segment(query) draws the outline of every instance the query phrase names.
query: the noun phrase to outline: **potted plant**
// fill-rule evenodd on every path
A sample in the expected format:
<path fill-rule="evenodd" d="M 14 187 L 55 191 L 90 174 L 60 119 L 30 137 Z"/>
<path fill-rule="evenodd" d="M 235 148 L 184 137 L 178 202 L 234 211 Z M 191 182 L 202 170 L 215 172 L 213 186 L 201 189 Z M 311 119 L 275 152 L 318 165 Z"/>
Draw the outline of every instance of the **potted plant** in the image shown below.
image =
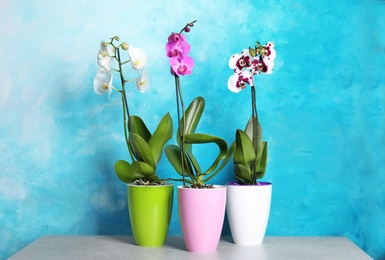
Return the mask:
<path fill-rule="evenodd" d="M 202 97 L 198 97 L 193 100 L 185 111 L 180 82 L 180 76 L 185 76 L 191 74 L 194 63 L 193 59 L 188 55 L 190 47 L 183 32 L 189 32 L 194 25 L 196 21 L 189 23 L 178 33 L 173 33 L 169 36 L 166 46 L 167 57 L 171 66 L 171 73 L 175 78 L 177 112 L 178 116 L 178 128 L 176 136 L 177 145 L 168 145 L 165 149 L 165 153 L 169 161 L 174 168 L 176 172 L 182 176 L 183 185 L 177 187 L 179 216 L 184 240 L 188 251 L 193 252 L 215 252 L 217 248 L 222 230 L 225 212 L 226 198 L 226 187 L 224 186 L 207 184 L 216 174 L 220 172 L 227 163 L 231 157 L 231 151 L 229 151 L 227 144 L 223 139 L 216 136 L 203 133 L 196 133 L 196 129 L 204 110 L 205 102 Z M 209 168 L 205 170 L 202 169 L 193 150 L 194 144 L 215 144 L 220 150 Z"/>
<path fill-rule="evenodd" d="M 153 134 L 149 130 L 141 118 L 130 114 L 128 100 L 126 94 L 126 83 L 134 82 L 139 91 L 144 93 L 149 87 L 149 80 L 148 73 L 145 67 L 149 58 L 142 49 L 133 47 L 125 42 L 119 44 L 119 37 L 115 36 L 107 42 L 102 41 L 98 55 L 98 61 L 99 69 L 94 80 L 94 90 L 96 94 L 101 95 L 108 92 L 109 96 L 113 90 L 121 94 L 123 111 L 123 125 L 126 144 L 131 158 L 131 163 L 124 160 L 118 160 L 114 167 L 116 173 L 120 180 L 127 183 L 129 216 L 135 241 L 139 246 L 162 246 L 166 238 L 170 221 L 172 208 L 174 185 L 167 183 L 156 174 L 157 165 L 161 158 L 165 144 L 172 137 L 173 131 L 172 120 L 169 113 L 164 115 Z M 139 75 L 131 79 L 126 79 L 122 68 L 130 63 L 132 68 Z M 121 88 L 112 87 L 113 77 L 112 71 L 118 72 Z M 125 54 L 126 58 L 121 57 Z"/>
<path fill-rule="evenodd" d="M 273 43 L 269 42 L 265 45 L 261 45 L 258 40 L 254 48 L 244 49 L 241 54 L 236 54 L 232 55 L 229 61 L 229 67 L 234 70 L 234 74 L 228 79 L 228 88 L 233 92 L 238 93 L 248 85 L 250 85 L 251 91 L 251 98 L 252 114 L 246 126 L 245 130 L 237 129 L 235 137 L 233 159 L 235 176 L 236 182 L 227 183 L 227 212 L 230 228 L 234 242 L 241 245 L 258 245 L 262 243 L 264 238 L 268 221 L 270 209 L 272 189 L 272 184 L 268 182 L 257 181 L 264 176 L 266 170 L 268 151 L 268 145 L 266 141 L 262 141 L 262 128 L 259 121 L 256 103 L 256 91 L 254 81 L 254 75 L 259 74 L 271 74 L 274 66 L 274 60 L 276 56 Z"/>

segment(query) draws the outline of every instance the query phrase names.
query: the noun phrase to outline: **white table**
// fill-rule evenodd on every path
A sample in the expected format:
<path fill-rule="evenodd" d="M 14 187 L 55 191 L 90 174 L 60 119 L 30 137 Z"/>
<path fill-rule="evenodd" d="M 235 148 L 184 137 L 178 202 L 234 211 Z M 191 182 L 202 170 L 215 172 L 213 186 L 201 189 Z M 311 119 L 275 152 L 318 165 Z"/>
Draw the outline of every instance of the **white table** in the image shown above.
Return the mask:
<path fill-rule="evenodd" d="M 78 259 L 127 259 L 144 260 L 148 259 L 163 260 L 161 259 L 170 260 L 174 259 L 181 260 L 193 260 L 218 259 L 245 260 L 249 259 L 268 260 L 280 259 L 287 260 L 299 260 L 303 259 L 310 260 L 323 259 L 330 260 L 334 259 L 343 260 L 359 260 L 372 259 L 351 241 L 344 237 L 266 237 L 262 245 L 258 246 L 239 246 L 233 243 L 231 237 L 222 237 L 216 253 L 192 253 L 187 251 L 182 237 L 168 237 L 163 247 L 143 247 L 137 246 L 131 236 L 45 236 L 35 241 L 11 257 L 10 260 L 22 260 L 26 259 L 30 260 L 37 259 L 41 260 Z"/>

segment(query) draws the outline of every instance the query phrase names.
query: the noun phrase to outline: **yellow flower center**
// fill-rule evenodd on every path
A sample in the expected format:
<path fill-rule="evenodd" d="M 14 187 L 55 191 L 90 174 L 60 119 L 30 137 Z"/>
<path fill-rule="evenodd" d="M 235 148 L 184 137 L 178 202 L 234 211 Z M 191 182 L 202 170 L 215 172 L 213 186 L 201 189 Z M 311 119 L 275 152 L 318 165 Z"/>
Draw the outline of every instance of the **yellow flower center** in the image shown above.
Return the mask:
<path fill-rule="evenodd" d="M 109 86 L 105 83 L 100 87 L 104 90 L 108 90 Z"/>
<path fill-rule="evenodd" d="M 136 60 L 134 63 L 134 64 L 136 67 L 140 65 L 142 61 L 140 60 Z"/>

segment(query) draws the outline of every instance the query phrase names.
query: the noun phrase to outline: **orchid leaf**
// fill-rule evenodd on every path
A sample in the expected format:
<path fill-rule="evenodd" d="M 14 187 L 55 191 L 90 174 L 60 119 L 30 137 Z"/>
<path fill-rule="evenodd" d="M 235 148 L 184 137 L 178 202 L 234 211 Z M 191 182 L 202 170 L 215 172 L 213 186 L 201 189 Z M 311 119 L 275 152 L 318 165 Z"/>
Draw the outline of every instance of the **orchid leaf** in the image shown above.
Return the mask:
<path fill-rule="evenodd" d="M 237 181 L 238 183 L 243 184 L 248 184 L 241 178 L 239 178 L 236 174 L 234 177 Z"/>
<path fill-rule="evenodd" d="M 214 172 L 212 172 L 210 176 L 205 179 L 204 182 L 207 182 L 216 176 L 227 164 L 230 160 L 232 155 L 233 155 L 234 147 L 234 142 L 230 147 L 225 157 L 222 161 L 221 165 L 217 168 L 216 168 Z"/>
<path fill-rule="evenodd" d="M 241 164 L 234 164 L 234 168 L 235 176 L 239 178 L 235 178 L 239 181 L 241 178 L 242 182 L 243 183 L 249 183 L 252 179 L 252 173 L 250 169 Z"/>
<path fill-rule="evenodd" d="M 136 161 L 135 160 L 132 164 L 132 166 L 133 170 L 143 175 L 147 178 L 155 174 L 155 172 L 153 168 L 148 164 L 144 162 Z"/>
<path fill-rule="evenodd" d="M 184 138 L 183 143 L 184 159 L 185 157 L 183 172 L 190 177 L 190 181 L 186 180 L 186 182 L 194 184 L 203 184 L 208 180 L 214 177 L 219 171 L 223 169 L 230 159 L 233 150 L 229 151 L 227 144 L 223 139 L 212 135 L 200 133 L 195 133 L 197 127 L 204 110 L 205 102 L 202 97 L 196 97 L 188 107 L 179 123 L 178 131 L 176 135 L 177 137 L 177 142 L 178 146 L 174 145 L 167 146 L 165 149 L 166 156 L 176 171 L 182 176 L 181 141 L 181 135 L 182 133 Z M 218 147 L 219 151 L 215 159 L 206 171 L 202 172 L 201 168 L 198 161 L 193 153 L 192 148 L 192 144 L 210 144 L 210 143 L 214 144 Z M 207 176 L 206 180 L 203 179 Z"/>
<path fill-rule="evenodd" d="M 268 144 L 265 140 L 262 144 L 262 154 L 260 158 L 259 158 L 257 162 L 258 162 L 257 171 L 257 179 L 262 178 L 263 178 L 264 174 L 265 174 L 267 165 L 268 149 Z"/>
<path fill-rule="evenodd" d="M 182 175 L 182 164 L 181 153 L 181 149 L 179 146 L 173 145 L 169 145 L 165 147 L 164 151 L 166 155 L 166 156 L 173 167 L 178 174 Z M 191 164 L 187 162 L 185 162 L 184 165 L 184 171 L 186 175 L 192 176 L 193 171 L 191 167 Z"/>
<path fill-rule="evenodd" d="M 245 166 L 256 159 L 256 157 L 252 141 L 251 140 L 247 134 L 243 131 L 239 129 L 236 132 L 236 141 L 233 159 L 235 165 L 236 164 L 241 164 Z"/>
<path fill-rule="evenodd" d="M 171 139 L 173 132 L 173 128 L 171 116 L 168 112 L 161 120 L 157 128 L 152 136 L 148 142 L 148 144 L 152 152 L 155 163 L 156 164 L 158 163 L 162 155 L 163 149 L 167 141 Z"/>
<path fill-rule="evenodd" d="M 185 112 L 185 117 L 181 118 L 180 123 L 177 134 L 177 142 L 180 146 L 179 133 L 181 133 L 187 134 L 194 133 L 196 129 L 202 115 L 205 105 L 205 100 L 201 97 L 196 97 L 190 104 Z M 188 149 L 191 149 L 191 146 L 187 146 L 184 148 Z"/>
<path fill-rule="evenodd" d="M 146 177 L 145 176 L 135 171 L 134 170 L 132 166 L 127 162 L 123 160 L 118 160 L 115 164 L 114 168 L 116 173 L 120 180 L 126 183 L 130 183 L 133 182 L 138 179 L 142 178 Z"/>
<path fill-rule="evenodd" d="M 193 134 L 188 134 L 185 136 L 185 140 L 186 144 L 198 144 L 211 143 L 215 143 L 218 147 L 219 148 L 219 152 L 216 158 L 210 167 L 205 171 L 199 174 L 201 174 L 206 175 L 214 171 L 217 167 L 221 160 L 225 159 L 228 151 L 228 147 L 226 142 L 221 138 L 211 135 L 207 134 L 191 133 Z"/>
<path fill-rule="evenodd" d="M 189 161 L 190 161 L 193 168 L 194 168 L 195 172 L 197 172 L 201 173 L 202 171 L 198 161 L 195 157 L 193 153 L 192 149 L 188 149 L 190 150 L 186 150 L 185 152 L 188 157 Z M 186 144 L 185 145 L 186 147 Z"/>
<path fill-rule="evenodd" d="M 152 175 L 146 177 L 148 181 L 152 183 L 152 182 L 156 182 L 160 180 L 158 176 L 156 174 L 152 174 Z"/>
<path fill-rule="evenodd" d="M 246 126 L 245 131 L 246 133 L 252 141 L 256 138 L 256 142 L 257 146 L 253 148 L 255 150 L 257 154 L 257 158 L 260 158 L 262 154 L 262 128 L 257 117 L 253 116 L 251 116 Z M 255 129 L 253 129 L 253 124 L 254 126 Z"/>
<path fill-rule="evenodd" d="M 129 125 L 130 133 L 134 133 L 139 135 L 140 136 L 147 142 L 150 140 L 151 136 L 151 134 L 147 127 L 141 118 L 137 116 L 130 116 L 129 123 Z"/>
<path fill-rule="evenodd" d="M 153 155 L 150 147 L 147 143 L 142 137 L 137 134 L 133 133 L 131 133 L 129 137 L 129 141 L 131 146 L 132 146 L 133 153 L 138 160 L 141 161 L 145 162 L 151 166 L 155 171 L 156 168 L 156 164 L 154 160 L 154 156 Z"/>

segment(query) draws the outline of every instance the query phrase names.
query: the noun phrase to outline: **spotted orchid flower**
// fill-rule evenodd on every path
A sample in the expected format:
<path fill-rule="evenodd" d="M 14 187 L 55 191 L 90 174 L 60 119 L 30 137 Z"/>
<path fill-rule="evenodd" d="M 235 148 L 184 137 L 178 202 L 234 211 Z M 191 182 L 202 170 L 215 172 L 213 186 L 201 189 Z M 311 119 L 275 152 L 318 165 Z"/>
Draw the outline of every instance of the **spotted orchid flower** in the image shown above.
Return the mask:
<path fill-rule="evenodd" d="M 241 54 L 236 54 L 232 55 L 229 61 L 229 66 L 230 68 L 235 70 L 235 74 L 236 73 L 243 71 L 245 69 L 250 67 L 251 66 L 252 58 L 250 54 L 248 49 L 244 49 Z"/>
<path fill-rule="evenodd" d="M 129 45 L 128 49 L 128 53 L 130 58 L 132 67 L 134 70 L 138 70 L 143 69 L 146 65 L 148 61 L 148 57 L 147 55 L 142 49 L 134 47 L 131 45 Z"/>
<path fill-rule="evenodd" d="M 276 52 L 274 48 L 274 43 L 272 42 L 268 42 L 265 46 L 265 52 L 264 56 L 266 56 L 270 58 L 272 60 L 274 60 L 276 57 Z"/>
<path fill-rule="evenodd" d="M 112 91 L 112 81 L 113 77 L 111 72 L 110 70 L 100 69 L 97 73 L 94 79 L 93 86 L 94 84 L 94 90 L 97 95 L 103 95 L 106 91 L 110 95 Z"/>
<path fill-rule="evenodd" d="M 244 87 L 245 89 L 247 84 L 253 86 L 253 77 L 251 72 L 247 71 L 244 71 L 237 74 L 233 74 L 233 75 L 229 77 L 227 85 L 229 90 L 235 93 L 237 93 L 244 89 Z"/>
<path fill-rule="evenodd" d="M 232 92 L 237 93 L 246 87 L 247 84 L 253 87 L 254 86 L 253 77 L 256 74 L 264 73 L 265 74 L 272 74 L 274 66 L 274 61 L 276 54 L 274 47 L 274 42 L 269 42 L 263 46 L 258 43 L 255 49 L 249 48 L 250 49 L 245 49 L 239 54 L 235 54 L 231 56 L 228 63 L 230 68 L 234 70 L 234 75 L 230 76 L 228 83 L 228 87 Z"/>
<path fill-rule="evenodd" d="M 265 52 L 264 53 L 264 54 L 260 56 L 260 63 L 262 63 L 262 72 L 266 74 L 270 74 L 273 72 L 274 64 L 274 60 L 276 57 L 276 53 L 274 47 L 274 43 L 270 42 L 268 42 L 264 47 Z"/>

